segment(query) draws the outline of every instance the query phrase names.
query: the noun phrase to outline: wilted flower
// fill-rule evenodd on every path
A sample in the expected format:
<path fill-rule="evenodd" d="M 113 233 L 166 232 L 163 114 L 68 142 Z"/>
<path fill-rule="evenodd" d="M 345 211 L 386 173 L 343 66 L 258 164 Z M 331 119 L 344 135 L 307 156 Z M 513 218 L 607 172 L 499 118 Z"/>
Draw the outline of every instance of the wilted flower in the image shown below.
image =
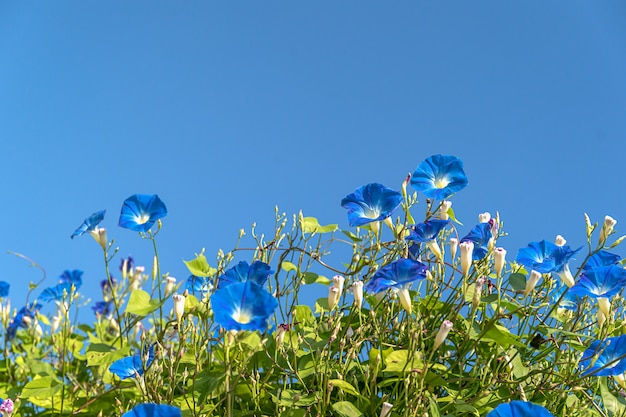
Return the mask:
<path fill-rule="evenodd" d="M 481 223 L 475 226 L 466 236 L 461 239 L 461 243 L 466 242 L 472 242 L 473 244 L 472 259 L 476 261 L 482 260 L 487 254 L 489 250 L 489 243 L 492 236 L 492 224 L 488 222 L 486 223 Z"/>
<path fill-rule="evenodd" d="M 107 210 L 102 210 L 92 214 L 92 215 L 85 219 L 83 223 L 77 228 L 71 236 L 72 239 L 77 236 L 81 236 L 85 233 L 92 232 L 96 230 L 99 223 L 103 220 Z"/>
<path fill-rule="evenodd" d="M 154 359 L 154 344 L 149 347 L 144 347 L 143 354 L 136 354 L 132 356 L 125 357 L 114 362 L 109 366 L 109 371 L 115 374 L 121 379 L 126 379 L 132 377 L 138 377 L 144 374 L 146 369 L 148 369 Z"/>
<path fill-rule="evenodd" d="M 401 193 L 377 183 L 371 183 L 356 189 L 354 193 L 347 195 L 341 202 L 341 206 L 348 210 L 348 218 L 350 226 L 361 226 L 369 223 L 383 220 L 389 217 L 402 201 L 402 197 Z"/>
<path fill-rule="evenodd" d="M 269 265 L 260 261 L 255 261 L 250 265 L 245 261 L 241 261 L 235 266 L 231 268 L 218 278 L 218 283 L 217 285 L 220 289 L 232 284 L 251 281 L 263 286 L 268 278 L 274 271 L 272 271 Z"/>
<path fill-rule="evenodd" d="M 450 331 L 453 327 L 453 323 L 452 322 L 448 320 L 444 320 L 441 325 L 439 330 L 435 338 L 435 340 L 433 346 L 433 350 L 436 350 L 444 341 L 447 337 Z"/>
<path fill-rule="evenodd" d="M 175 294 L 172 296 L 174 303 L 174 311 L 178 321 L 180 322 L 182 319 L 184 315 L 185 304 L 186 298 L 184 295 L 179 294 Z"/>
<path fill-rule="evenodd" d="M 596 340 L 584 351 L 583 358 L 580 363 L 581 367 L 587 369 L 581 376 L 611 376 L 623 374 L 626 370 L 626 335 L 614 337 L 610 337 L 602 341 Z"/>
<path fill-rule="evenodd" d="M 448 220 L 433 219 L 416 225 L 410 229 L 410 233 L 406 240 L 423 243 L 428 247 L 438 260 L 442 260 L 443 256 L 440 248 L 436 240 L 437 236 L 444 227 L 449 224 Z"/>
<path fill-rule="evenodd" d="M 421 163 L 416 169 L 411 178 L 411 184 L 413 188 L 430 198 L 441 200 L 445 199 L 464 188 L 469 183 L 463 169 L 463 164 L 461 160 L 453 156 L 441 155 L 433 155 Z"/>
<path fill-rule="evenodd" d="M 156 221 L 164 217 L 168 214 L 166 206 L 157 195 L 139 194 L 135 194 L 125 200 L 120 215 L 118 226 L 139 232 L 147 232 Z"/>
<path fill-rule="evenodd" d="M 139 404 L 129 411 L 123 414 L 122 417 L 182 417 L 182 413 L 180 408 L 174 406 L 163 404 L 146 403 L 142 404 Z"/>
<path fill-rule="evenodd" d="M 503 269 L 506 263 L 505 257 L 507 252 L 504 248 L 499 247 L 494 249 L 494 266 L 495 272 L 498 277 L 501 277 Z"/>
<path fill-rule="evenodd" d="M 226 286 L 221 287 L 211 295 L 210 300 L 211 306 L 214 313 L 214 321 L 227 330 L 255 330 L 266 331 L 269 327 L 268 321 L 278 304 L 277 300 L 266 290 L 260 285 L 253 281 L 246 281 L 244 282 L 236 282 Z"/>
<path fill-rule="evenodd" d="M 510 402 L 501 404 L 488 413 L 486 417 L 555 417 L 547 409 L 542 406 L 529 402 L 515 400 Z"/>

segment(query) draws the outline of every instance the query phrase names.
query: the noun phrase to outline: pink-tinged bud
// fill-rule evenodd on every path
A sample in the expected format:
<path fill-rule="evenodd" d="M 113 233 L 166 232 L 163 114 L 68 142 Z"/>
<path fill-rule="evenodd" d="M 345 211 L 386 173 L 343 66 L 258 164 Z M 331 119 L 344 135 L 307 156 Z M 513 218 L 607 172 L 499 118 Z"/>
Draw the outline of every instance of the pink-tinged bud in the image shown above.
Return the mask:
<path fill-rule="evenodd" d="M 286 329 L 281 325 L 282 326 L 278 326 L 275 336 L 276 344 L 279 347 L 281 347 L 284 342 L 285 335 Z"/>
<path fill-rule="evenodd" d="M 561 235 L 557 235 L 555 239 L 555 245 L 560 247 L 564 246 L 567 242 L 565 238 Z"/>
<path fill-rule="evenodd" d="M 457 238 L 450 238 L 449 240 L 450 252 L 452 260 L 455 258 L 458 246 L 459 243 Z"/>
<path fill-rule="evenodd" d="M 184 314 L 186 297 L 180 294 L 175 294 L 172 296 L 174 303 L 174 311 L 178 321 L 180 322 L 183 318 Z"/>
<path fill-rule="evenodd" d="M 14 404 L 12 400 L 10 399 L 5 399 L 0 405 L 0 414 L 1 412 L 3 416 L 9 416 L 13 413 L 14 409 Z"/>
<path fill-rule="evenodd" d="M 107 239 L 106 229 L 104 228 L 100 228 L 96 227 L 95 229 L 89 232 L 94 239 L 102 248 L 102 249 L 106 251 L 108 242 Z"/>
<path fill-rule="evenodd" d="M 329 311 L 331 311 L 338 305 L 340 290 L 334 286 L 329 287 L 328 301 L 328 305 Z"/>
<path fill-rule="evenodd" d="M 412 312 L 412 302 L 408 288 L 402 288 L 397 291 L 397 295 L 402 306 L 407 312 L 409 314 L 413 313 Z"/>
<path fill-rule="evenodd" d="M 473 242 L 469 241 L 459 243 L 460 251 L 461 267 L 463 276 L 468 276 L 470 268 L 472 264 L 472 258 L 474 246 Z"/>
<path fill-rule="evenodd" d="M 433 350 L 435 350 L 444 342 L 453 326 L 452 322 L 448 320 L 444 320 L 435 338 L 434 344 L 433 346 Z"/>
<path fill-rule="evenodd" d="M 532 270 L 526 283 L 526 285 L 524 293 L 524 297 L 528 296 L 530 293 L 535 287 L 539 280 L 542 276 L 542 274 L 534 270 Z"/>
<path fill-rule="evenodd" d="M 610 216 L 606 215 L 604 221 L 600 234 L 600 236 L 599 241 L 600 245 L 604 245 L 605 242 L 609 235 L 613 234 L 614 226 L 616 225 L 617 221 Z"/>
<path fill-rule="evenodd" d="M 486 280 L 484 279 L 486 278 L 482 277 L 478 279 L 477 280 L 474 288 L 474 292 L 472 300 L 472 306 L 475 311 L 479 306 L 482 294 L 482 290 Z"/>
<path fill-rule="evenodd" d="M 440 206 L 439 213 L 439 218 L 443 220 L 449 220 L 449 216 L 448 211 L 451 207 L 452 206 L 452 202 L 448 200 L 443 200 Z"/>
<path fill-rule="evenodd" d="M 442 261 L 443 260 L 443 256 L 440 248 L 436 240 L 432 239 L 428 241 L 427 240 L 426 245 L 435 256 L 438 261 Z"/>
<path fill-rule="evenodd" d="M 362 306 L 363 300 L 363 282 L 361 281 L 356 281 L 352 283 L 352 288 L 354 299 L 354 305 L 360 310 Z"/>
<path fill-rule="evenodd" d="M 485 212 L 478 215 L 478 219 L 479 223 L 487 223 L 491 219 L 491 215 L 489 212 Z"/>
<path fill-rule="evenodd" d="M 387 402 L 383 402 L 381 411 L 380 416 L 381 417 L 388 417 L 390 414 L 393 406 L 392 404 Z"/>
<path fill-rule="evenodd" d="M 169 276 L 166 279 L 165 292 L 166 296 L 170 294 L 174 289 L 176 282 L 176 278 Z"/>
<path fill-rule="evenodd" d="M 335 287 L 339 290 L 338 297 L 339 298 L 340 298 L 343 292 L 344 283 L 345 279 L 342 275 L 336 275 L 332 277 L 334 287 Z"/>
<path fill-rule="evenodd" d="M 499 247 L 494 250 L 494 266 L 497 277 L 501 277 L 502 276 L 502 272 L 506 262 L 506 255 L 507 251 L 503 248 Z"/>
<path fill-rule="evenodd" d="M 403 182 L 401 187 L 402 191 L 402 194 L 405 199 L 407 198 L 407 187 L 410 182 L 411 177 L 411 173 L 408 173 L 408 174 Z"/>
<path fill-rule="evenodd" d="M 569 287 L 572 287 L 575 283 L 573 276 L 571 272 L 568 264 L 565 264 L 563 270 L 559 272 L 557 272 L 557 274 L 563 283 Z"/>

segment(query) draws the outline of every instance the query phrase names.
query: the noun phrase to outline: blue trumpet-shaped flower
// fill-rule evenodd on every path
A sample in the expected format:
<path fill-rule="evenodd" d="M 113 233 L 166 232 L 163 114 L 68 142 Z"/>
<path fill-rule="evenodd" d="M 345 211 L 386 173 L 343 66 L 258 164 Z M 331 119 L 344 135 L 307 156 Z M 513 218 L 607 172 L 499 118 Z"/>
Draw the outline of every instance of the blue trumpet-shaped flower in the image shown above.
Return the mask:
<path fill-rule="evenodd" d="M 65 270 L 59 278 L 59 283 L 71 283 L 75 284 L 78 289 L 82 284 L 82 280 L 83 270 Z"/>
<path fill-rule="evenodd" d="M 578 303 L 578 296 L 574 293 L 570 291 L 569 292 L 570 288 L 565 285 L 561 285 L 555 289 L 550 293 L 550 299 L 551 303 L 556 305 L 560 308 L 563 308 L 569 310 L 576 310 Z"/>
<path fill-rule="evenodd" d="M 459 191 L 468 185 L 468 181 L 463 169 L 463 164 L 461 160 L 453 156 L 441 155 L 433 155 L 422 162 L 416 169 L 411 178 L 411 184 L 414 189 L 432 199 L 442 200 Z"/>
<path fill-rule="evenodd" d="M 436 239 L 439 233 L 443 228 L 449 224 L 448 220 L 433 219 L 422 223 L 416 224 L 410 231 L 410 235 L 405 239 L 412 241 L 422 243 L 426 243 L 432 240 Z"/>
<path fill-rule="evenodd" d="M 85 219 L 83 223 L 77 228 L 71 236 L 72 239 L 77 236 L 81 236 L 85 233 L 94 231 L 100 222 L 103 220 L 107 210 L 102 210 L 92 214 L 92 215 Z"/>
<path fill-rule="evenodd" d="M 144 347 L 143 354 L 137 354 L 120 359 L 112 363 L 109 369 L 110 372 L 116 375 L 121 379 L 126 379 L 132 377 L 137 377 L 143 375 L 153 361 L 155 356 L 154 351 L 154 344 L 149 347 Z"/>
<path fill-rule="evenodd" d="M 9 294 L 10 284 L 4 281 L 0 281 L 0 298 L 5 297 L 7 297 Z"/>
<path fill-rule="evenodd" d="M 270 266 L 260 261 L 254 261 L 251 266 L 245 261 L 241 261 L 235 266 L 231 268 L 218 278 L 218 287 L 221 288 L 239 282 L 244 282 L 251 281 L 263 286 L 268 278 L 274 271 L 271 270 Z"/>
<path fill-rule="evenodd" d="M 276 298 L 272 296 L 269 292 L 256 282 L 249 280 L 248 281 L 231 283 L 230 285 L 222 286 L 210 296 L 210 300 L 211 306 L 214 313 L 214 320 L 223 328 L 227 330 L 256 330 L 263 331 L 268 330 L 269 326 L 268 320 L 278 305 Z"/>
<path fill-rule="evenodd" d="M 605 266 L 585 270 L 575 285 L 570 288 L 570 292 L 580 297 L 587 296 L 594 298 L 602 297 L 609 298 L 621 292 L 626 285 L 626 270 L 620 266 L 615 265 Z"/>
<path fill-rule="evenodd" d="M 401 193 L 377 183 L 371 183 L 359 188 L 353 193 L 345 197 L 341 202 L 341 206 L 348 209 L 348 218 L 350 226 L 361 226 L 373 222 L 383 220 L 390 216 L 393 212 L 400 204 L 402 200 Z"/>
<path fill-rule="evenodd" d="M 203 299 L 206 295 L 209 292 L 213 289 L 213 285 L 210 281 L 208 277 L 199 277 L 194 275 L 190 275 L 186 282 L 186 288 L 190 293 Z"/>
<path fill-rule="evenodd" d="M 37 299 L 39 302 L 46 303 L 50 301 L 63 302 L 72 292 L 72 287 L 74 287 L 74 290 L 78 290 L 81 284 L 81 283 L 66 282 L 62 282 L 54 286 L 46 288 L 42 292 Z"/>
<path fill-rule="evenodd" d="M 525 248 L 520 249 L 516 258 L 516 262 L 526 267 L 531 270 L 535 270 L 541 273 L 559 272 L 563 270 L 570 260 L 581 248 L 573 250 L 568 246 L 558 246 L 546 240 L 538 242 L 532 242 Z"/>
<path fill-rule="evenodd" d="M 144 403 L 136 406 L 131 410 L 123 414 L 122 417 L 182 417 L 182 413 L 180 408 L 173 406 L 164 404 Z"/>
<path fill-rule="evenodd" d="M 581 367 L 588 369 L 581 375 L 586 376 L 590 375 L 599 376 L 613 376 L 623 374 L 626 370 L 626 335 L 622 335 L 615 337 L 610 337 L 602 341 L 596 340 L 583 352 L 583 358 L 580 363 Z"/>
<path fill-rule="evenodd" d="M 428 266 L 416 260 L 402 258 L 389 264 L 377 271 L 365 286 L 366 290 L 373 293 L 378 293 L 390 289 L 401 289 L 406 285 L 415 281 L 426 277 L 426 273 Z"/>
<path fill-rule="evenodd" d="M 472 254 L 472 259 L 476 261 L 483 259 L 488 254 L 488 244 L 492 236 L 492 227 L 490 221 L 485 223 L 481 223 L 475 226 L 466 236 L 462 238 L 460 242 L 472 242 L 474 246 Z"/>
<path fill-rule="evenodd" d="M 501 404 L 488 413 L 486 417 L 555 417 L 547 409 L 542 406 L 529 402 L 517 400 Z"/>
<path fill-rule="evenodd" d="M 40 307 L 40 305 L 35 302 L 30 305 L 22 307 L 8 325 L 6 334 L 8 339 L 12 339 L 16 334 L 18 328 L 28 328 L 29 323 L 34 319 Z"/>
<path fill-rule="evenodd" d="M 168 214 L 166 206 L 157 195 L 135 194 L 125 200 L 120 214 L 119 225 L 121 227 L 140 232 L 147 232 L 157 220 L 163 218 Z"/>
<path fill-rule="evenodd" d="M 614 254 L 604 250 L 600 250 L 590 257 L 587 261 L 583 266 L 583 270 L 593 269 L 597 267 L 614 265 L 618 263 L 621 259 L 620 255 Z"/>

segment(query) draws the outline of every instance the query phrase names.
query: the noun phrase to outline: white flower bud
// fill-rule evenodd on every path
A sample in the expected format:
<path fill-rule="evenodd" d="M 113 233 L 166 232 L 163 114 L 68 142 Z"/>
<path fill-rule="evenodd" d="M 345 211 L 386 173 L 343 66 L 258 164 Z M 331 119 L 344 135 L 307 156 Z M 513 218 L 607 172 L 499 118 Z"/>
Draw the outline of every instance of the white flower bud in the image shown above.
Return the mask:
<path fill-rule="evenodd" d="M 530 293 L 535 287 L 537 283 L 542 276 L 542 274 L 534 270 L 532 270 L 528 279 L 526 283 L 526 285 L 524 293 L 524 297 L 528 296 Z"/>
<path fill-rule="evenodd" d="M 340 298 L 343 292 L 344 283 L 345 279 L 342 275 L 336 275 L 332 277 L 333 282 L 333 286 L 337 288 L 339 292 L 338 293 L 338 298 Z"/>
<path fill-rule="evenodd" d="M 469 241 L 459 243 L 460 251 L 461 265 L 463 276 L 467 276 L 470 268 L 472 264 L 472 258 L 474 246 L 473 242 Z"/>
<path fill-rule="evenodd" d="M 448 200 L 443 200 L 440 206 L 439 213 L 439 218 L 443 220 L 449 220 L 448 210 L 452 207 L 452 202 Z"/>
<path fill-rule="evenodd" d="M 352 288 L 354 299 L 354 305 L 360 310 L 362 306 L 363 300 L 363 282 L 361 281 L 356 281 L 352 283 Z"/>
<path fill-rule="evenodd" d="M 478 279 L 477 280 L 474 288 L 474 292 L 472 300 L 472 306 L 475 311 L 479 306 L 482 294 L 482 290 L 486 279 L 482 277 Z"/>
<path fill-rule="evenodd" d="M 334 286 L 329 287 L 328 300 L 328 305 L 329 311 L 331 311 L 337 306 L 339 299 L 339 293 L 340 293 L 339 289 Z"/>
<path fill-rule="evenodd" d="M 453 327 L 453 323 L 452 322 L 448 320 L 444 320 L 435 338 L 434 344 L 433 346 L 433 350 L 436 350 L 444 341 L 447 337 L 450 331 Z"/>
<path fill-rule="evenodd" d="M 609 235 L 613 233 L 614 226 L 616 225 L 617 221 L 610 216 L 606 215 L 604 221 L 600 234 L 600 236 L 599 241 L 600 245 L 604 245 L 604 243 L 608 237 Z"/>
<path fill-rule="evenodd" d="M 478 219 L 479 223 L 488 223 L 491 218 L 491 216 L 489 212 L 485 212 L 478 215 Z"/>
<path fill-rule="evenodd" d="M 387 402 L 383 402 L 381 411 L 380 416 L 381 417 L 388 417 L 390 414 L 393 406 L 392 404 Z"/>
<path fill-rule="evenodd" d="M 51 326 L 51 333 L 55 333 L 58 329 L 61 321 L 61 317 L 57 315 L 56 315 L 52 317 Z"/>
<path fill-rule="evenodd" d="M 605 297 L 598 297 L 597 299 L 599 312 L 603 314 L 606 319 L 610 319 L 612 318 L 611 309 L 611 304 L 609 299 Z"/>
<path fill-rule="evenodd" d="M 175 294 L 172 296 L 174 303 L 174 311 L 178 321 L 180 322 L 182 319 L 184 315 L 184 310 L 186 297 L 183 295 L 179 294 Z"/>
<path fill-rule="evenodd" d="M 168 295 L 173 291 L 176 283 L 176 278 L 169 276 L 166 278 L 165 293 L 166 297 Z"/>
<path fill-rule="evenodd" d="M 412 314 L 412 302 L 408 288 L 402 288 L 397 291 L 397 295 L 401 304 L 408 314 Z"/>
<path fill-rule="evenodd" d="M 450 248 L 450 252 L 452 260 L 455 258 L 458 246 L 459 243 L 457 238 L 450 238 L 449 241 Z"/>
<path fill-rule="evenodd" d="M 499 247 L 494 249 L 494 266 L 497 277 L 501 277 L 502 276 L 502 272 L 506 262 L 505 258 L 507 251 L 503 248 Z"/>
<path fill-rule="evenodd" d="M 555 245 L 561 247 L 565 245 L 567 241 L 566 240 L 562 235 L 557 235 L 555 239 Z"/>

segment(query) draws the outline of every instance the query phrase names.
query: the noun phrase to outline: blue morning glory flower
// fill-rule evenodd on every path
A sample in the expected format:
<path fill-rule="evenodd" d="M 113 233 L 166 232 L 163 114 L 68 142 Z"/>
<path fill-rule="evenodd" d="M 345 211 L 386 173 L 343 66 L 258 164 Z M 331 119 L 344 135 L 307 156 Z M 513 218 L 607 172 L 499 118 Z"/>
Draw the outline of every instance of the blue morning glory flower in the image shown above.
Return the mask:
<path fill-rule="evenodd" d="M 80 287 L 80 283 L 63 282 L 54 286 L 46 288 L 39 296 L 37 300 L 43 303 L 51 301 L 61 302 L 64 301 L 64 298 L 69 296 L 72 291 L 72 286 L 76 291 Z"/>
<path fill-rule="evenodd" d="M 59 282 L 62 283 L 71 283 L 75 284 L 78 289 L 82 284 L 82 277 L 83 271 L 81 270 L 65 270 L 61 276 L 59 278 Z"/>
<path fill-rule="evenodd" d="M 490 221 L 485 223 L 481 223 L 477 225 L 464 237 L 459 242 L 472 242 L 474 246 L 472 254 L 472 259 L 476 261 L 483 259 L 488 254 L 488 244 L 492 236 L 492 227 Z"/>
<path fill-rule="evenodd" d="M 580 297 L 587 296 L 594 298 L 602 297 L 609 298 L 621 292 L 626 284 L 626 270 L 620 266 L 615 265 L 605 266 L 585 270 L 578 281 L 570 288 L 570 292 Z"/>
<path fill-rule="evenodd" d="M 148 348 L 144 346 L 143 353 L 143 359 L 141 354 L 137 354 L 120 359 L 112 363 L 108 370 L 122 379 L 126 379 L 132 377 L 137 377 L 143 375 L 146 369 L 148 369 L 154 359 L 154 345 L 152 345 Z"/>
<path fill-rule="evenodd" d="M 401 258 L 389 264 L 377 271 L 367 283 L 364 288 L 371 293 L 378 293 L 390 289 L 402 289 L 405 285 L 426 277 L 427 266 L 419 261 L 410 259 Z"/>
<path fill-rule="evenodd" d="M 10 284 L 4 281 L 0 281 L 0 298 L 5 297 L 7 297 L 9 294 Z"/>
<path fill-rule="evenodd" d="M 463 164 L 461 160 L 453 156 L 441 155 L 433 155 L 422 162 L 416 169 L 411 178 L 411 184 L 414 189 L 432 199 L 442 200 L 459 191 L 468 185 L 468 181 L 463 169 Z"/>
<path fill-rule="evenodd" d="M 182 417 L 182 413 L 180 408 L 173 406 L 164 404 L 144 403 L 136 406 L 131 410 L 123 414 L 122 417 Z"/>
<path fill-rule="evenodd" d="M 22 307 L 17 313 L 15 317 L 11 321 L 7 327 L 7 338 L 12 339 L 16 334 L 18 328 L 28 328 L 28 324 L 34 319 L 40 307 L 36 302 L 30 305 Z"/>
<path fill-rule="evenodd" d="M 350 226 L 361 226 L 373 222 L 383 220 L 390 216 L 393 212 L 400 204 L 402 200 L 401 193 L 377 183 L 371 183 L 356 189 L 354 193 L 347 195 L 341 202 L 341 206 L 348 210 L 348 218 Z"/>
<path fill-rule="evenodd" d="M 165 205 L 157 195 L 135 194 L 125 200 L 120 214 L 119 225 L 121 227 L 140 232 L 147 232 L 157 220 L 165 217 L 168 213 Z"/>
<path fill-rule="evenodd" d="M 550 294 L 550 300 L 553 305 L 558 303 L 558 307 L 573 311 L 577 309 L 578 305 L 578 297 L 576 294 L 569 291 L 570 288 L 565 285 L 562 285 L 553 290 Z M 565 296 L 562 295 L 565 291 Z"/>
<path fill-rule="evenodd" d="M 200 277 L 192 275 L 186 280 L 186 288 L 191 294 L 196 295 L 197 292 L 201 299 L 205 297 L 207 293 L 213 289 L 213 285 L 210 281 L 208 277 Z"/>
<path fill-rule="evenodd" d="M 581 368 L 588 368 L 581 376 L 587 376 L 591 375 L 598 376 L 611 376 L 620 375 L 626 372 L 626 335 L 622 335 L 615 337 L 610 337 L 602 341 L 596 340 L 584 351 L 582 361 L 580 362 Z"/>
<path fill-rule="evenodd" d="M 211 307 L 214 314 L 214 320 L 223 328 L 227 330 L 253 330 L 266 331 L 269 327 L 268 320 L 278 305 L 276 298 L 260 285 L 252 280 L 241 282 L 236 282 L 229 285 L 223 286 L 213 293 L 210 298 Z"/>
<path fill-rule="evenodd" d="M 245 261 L 241 261 L 235 266 L 231 268 L 218 278 L 218 287 L 221 288 L 239 282 L 251 281 L 263 286 L 268 278 L 274 271 L 271 270 L 270 266 L 260 261 L 254 261 L 251 266 Z"/>
<path fill-rule="evenodd" d="M 525 248 L 520 249 L 516 258 L 516 262 L 530 269 L 542 273 L 560 272 L 569 261 L 581 248 L 573 250 L 568 246 L 558 246 L 546 240 L 538 242 L 532 242 Z"/>
<path fill-rule="evenodd" d="M 486 415 L 488 417 L 554 417 L 545 407 L 529 402 L 516 400 L 508 403 L 503 403 L 499 405 Z"/>
<path fill-rule="evenodd" d="M 102 210 L 92 214 L 92 215 L 85 219 L 83 223 L 77 228 L 71 236 L 72 239 L 77 236 L 81 236 L 85 233 L 94 231 L 98 225 L 104 218 L 106 210 Z"/>
<path fill-rule="evenodd" d="M 92 305 L 92 309 L 96 315 L 101 316 L 108 316 L 111 314 L 113 306 L 113 302 L 111 301 L 99 301 L 95 303 L 93 307 Z"/>
<path fill-rule="evenodd" d="M 433 219 L 415 225 L 410 231 L 410 235 L 405 239 L 408 240 L 422 243 L 426 243 L 436 238 L 441 230 L 447 225 L 449 224 L 449 220 Z"/>
<path fill-rule="evenodd" d="M 608 266 L 616 264 L 620 261 L 621 258 L 620 255 L 614 254 L 604 250 L 600 250 L 590 257 L 587 261 L 583 266 L 583 270 L 587 270 L 602 266 Z"/>

